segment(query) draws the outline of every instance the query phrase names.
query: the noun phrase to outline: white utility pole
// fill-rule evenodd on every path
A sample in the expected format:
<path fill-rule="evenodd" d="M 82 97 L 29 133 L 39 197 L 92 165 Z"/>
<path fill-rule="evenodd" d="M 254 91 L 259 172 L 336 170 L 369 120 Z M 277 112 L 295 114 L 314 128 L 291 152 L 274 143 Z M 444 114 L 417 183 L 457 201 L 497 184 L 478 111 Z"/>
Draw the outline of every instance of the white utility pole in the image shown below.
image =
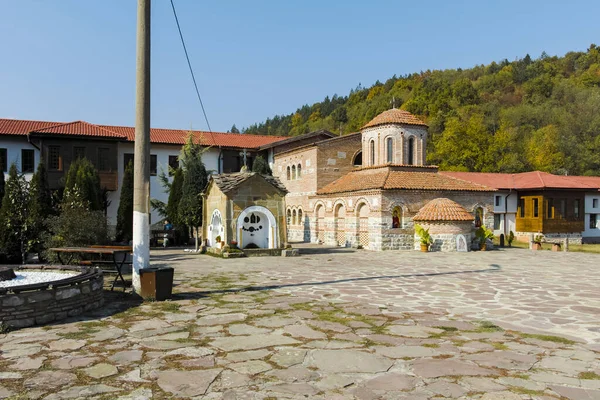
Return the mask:
<path fill-rule="evenodd" d="M 136 88 L 136 110 L 134 164 L 134 201 L 133 224 L 133 286 L 135 293 L 141 293 L 140 274 L 138 270 L 149 267 L 150 253 L 149 248 L 150 178 L 150 52 L 151 0 L 138 0 L 137 27 Z"/>

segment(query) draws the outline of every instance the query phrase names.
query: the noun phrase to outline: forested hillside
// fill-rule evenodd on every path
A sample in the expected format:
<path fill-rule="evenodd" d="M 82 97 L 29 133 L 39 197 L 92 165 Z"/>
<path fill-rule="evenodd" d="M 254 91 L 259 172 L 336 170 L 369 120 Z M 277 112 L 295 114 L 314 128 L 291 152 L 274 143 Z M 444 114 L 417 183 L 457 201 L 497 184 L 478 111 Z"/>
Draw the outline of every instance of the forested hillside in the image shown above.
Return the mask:
<path fill-rule="evenodd" d="M 358 87 L 345 96 L 326 97 L 323 102 L 303 106 L 291 115 L 279 116 L 245 129 L 246 133 L 277 135 L 295 135 L 323 128 L 335 132 L 349 133 L 358 131 L 360 127 L 393 104 L 422 118 L 429 126 L 428 163 L 440 165 L 441 169 L 490 172 L 515 172 L 538 170 L 564 174 L 600 175 L 600 48 L 593 45 L 585 52 L 571 52 L 562 57 L 551 57 L 544 53 L 535 60 L 528 55 L 511 63 L 507 60 L 465 69 L 421 72 L 402 77 L 392 77 L 383 83 L 377 82 L 369 88 Z"/>

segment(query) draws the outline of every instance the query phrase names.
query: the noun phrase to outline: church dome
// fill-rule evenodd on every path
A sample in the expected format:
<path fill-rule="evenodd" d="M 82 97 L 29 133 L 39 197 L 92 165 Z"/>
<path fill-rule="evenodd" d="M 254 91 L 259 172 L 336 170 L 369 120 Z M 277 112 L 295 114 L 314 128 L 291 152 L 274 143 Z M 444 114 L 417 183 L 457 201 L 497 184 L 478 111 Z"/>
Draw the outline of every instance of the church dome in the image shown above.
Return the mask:
<path fill-rule="evenodd" d="M 388 124 L 396 124 L 417 125 L 427 127 L 425 123 L 409 112 L 404 110 L 394 108 L 389 110 L 385 111 L 378 115 L 365 125 L 364 125 L 362 129 Z"/>
<path fill-rule="evenodd" d="M 419 211 L 413 218 L 413 221 L 473 221 L 474 217 L 463 207 L 459 204 L 447 198 L 438 198 L 429 202 L 423 207 Z"/>

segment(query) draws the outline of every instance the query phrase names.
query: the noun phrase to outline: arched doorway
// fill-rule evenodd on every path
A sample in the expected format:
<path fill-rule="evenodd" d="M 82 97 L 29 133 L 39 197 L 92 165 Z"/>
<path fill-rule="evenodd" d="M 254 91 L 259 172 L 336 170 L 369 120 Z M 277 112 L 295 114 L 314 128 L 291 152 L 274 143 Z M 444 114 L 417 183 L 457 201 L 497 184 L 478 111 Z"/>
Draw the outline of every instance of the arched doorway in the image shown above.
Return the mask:
<path fill-rule="evenodd" d="M 316 218 L 316 227 L 315 225 L 316 236 L 317 242 L 324 242 L 325 234 L 325 209 L 323 205 L 319 204 L 317 207 L 315 214 Z"/>
<path fill-rule="evenodd" d="M 343 204 L 338 204 L 335 209 L 334 215 L 335 217 L 335 233 L 336 241 L 337 245 L 345 247 L 346 245 L 345 215 L 346 211 Z"/>
<path fill-rule="evenodd" d="M 211 221 L 208 232 L 209 232 L 209 241 L 208 246 L 212 247 L 219 246 L 220 241 L 224 240 L 224 228 L 222 222 L 222 217 L 220 211 L 217 209 L 212 212 Z M 221 240 L 217 241 L 217 237 L 220 237 Z"/>
<path fill-rule="evenodd" d="M 368 247 L 369 243 L 369 231 L 368 227 L 369 217 L 368 219 L 369 213 L 369 206 L 365 203 L 361 203 L 357 208 L 358 227 L 357 225 L 358 240 L 359 244 L 364 248 Z"/>
<path fill-rule="evenodd" d="M 251 206 L 244 210 L 237 219 L 238 240 L 240 248 L 277 248 L 279 244 L 277 238 L 277 224 L 274 216 L 267 208 L 260 206 Z"/>

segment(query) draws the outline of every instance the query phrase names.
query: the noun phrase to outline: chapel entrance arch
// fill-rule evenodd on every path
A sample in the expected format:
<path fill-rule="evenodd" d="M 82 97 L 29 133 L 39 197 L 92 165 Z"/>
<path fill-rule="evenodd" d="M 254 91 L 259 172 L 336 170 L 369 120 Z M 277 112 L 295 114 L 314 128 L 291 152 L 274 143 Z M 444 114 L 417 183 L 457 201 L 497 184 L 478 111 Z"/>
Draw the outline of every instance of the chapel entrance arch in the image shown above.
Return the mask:
<path fill-rule="evenodd" d="M 209 228 L 209 241 L 208 246 L 212 247 L 219 246 L 219 244 L 216 238 L 219 237 L 224 241 L 224 227 L 222 221 L 222 216 L 219 210 L 215 209 L 212 214 L 211 218 L 211 222 Z"/>
<path fill-rule="evenodd" d="M 251 206 L 242 211 L 237 219 L 238 243 L 241 248 L 276 248 L 280 245 L 277 242 L 277 223 L 275 218 L 271 212 L 267 208 L 260 206 Z"/>

